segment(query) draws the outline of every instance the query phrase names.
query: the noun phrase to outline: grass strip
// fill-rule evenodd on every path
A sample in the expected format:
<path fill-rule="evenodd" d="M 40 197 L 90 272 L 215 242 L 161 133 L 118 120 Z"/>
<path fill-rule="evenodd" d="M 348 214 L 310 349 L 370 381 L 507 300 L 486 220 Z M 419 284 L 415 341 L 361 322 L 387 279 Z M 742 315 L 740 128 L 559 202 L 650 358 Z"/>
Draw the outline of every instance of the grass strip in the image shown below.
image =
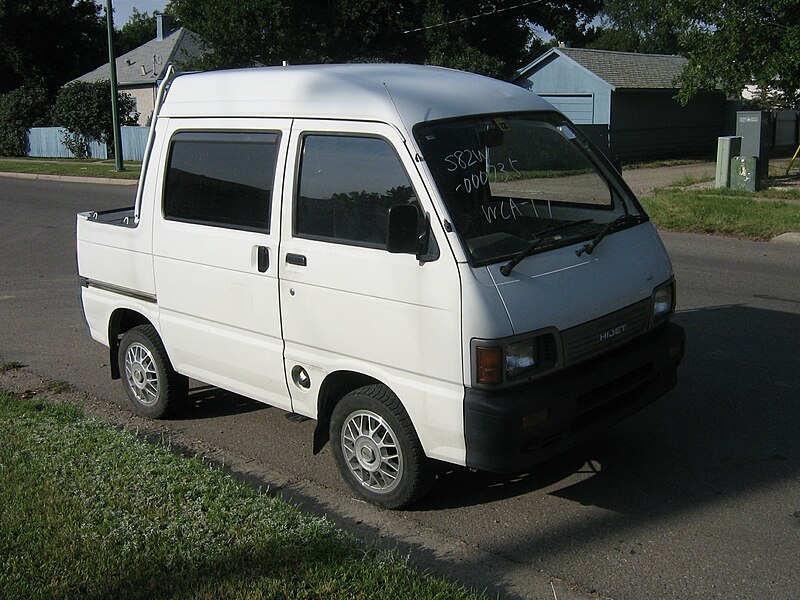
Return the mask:
<path fill-rule="evenodd" d="M 396 554 L 378 550 L 335 528 L 329 520 L 305 515 L 283 500 L 252 489 L 199 458 L 182 458 L 162 445 L 150 444 L 84 416 L 78 408 L 0 393 L 0 589 L 7 598 L 295 598 L 482 598 L 460 586 L 417 572 Z"/>
<path fill-rule="evenodd" d="M 800 199 L 800 193 L 796 190 L 767 190 L 756 194 L 723 189 L 697 190 L 683 190 L 671 188 L 662 188 L 655 191 L 653 196 L 640 198 L 641 202 L 656 225 L 661 228 L 679 231 L 708 233 L 737 236 L 758 239 L 769 239 L 780 234 L 792 231 L 800 231 L 800 204 L 784 202 L 779 199 Z M 758 200 L 759 197 L 777 199 L 777 201 Z"/>
<path fill-rule="evenodd" d="M 114 161 L 85 160 L 81 159 L 67 159 L 39 160 L 29 159 L 1 159 L 0 164 L 0 171 L 6 172 L 51 175 L 97 177 L 117 179 L 138 179 L 141 166 L 139 162 L 124 163 L 125 171 L 116 171 Z"/>

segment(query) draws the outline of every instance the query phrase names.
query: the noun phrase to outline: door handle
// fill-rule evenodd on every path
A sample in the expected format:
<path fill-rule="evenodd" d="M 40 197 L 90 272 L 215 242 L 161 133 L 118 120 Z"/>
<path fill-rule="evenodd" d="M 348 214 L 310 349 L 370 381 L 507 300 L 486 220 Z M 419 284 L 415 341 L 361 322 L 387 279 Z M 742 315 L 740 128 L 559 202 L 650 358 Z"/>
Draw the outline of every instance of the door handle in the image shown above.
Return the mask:
<path fill-rule="evenodd" d="M 286 262 L 289 264 L 301 266 L 307 266 L 307 259 L 305 255 L 296 254 L 292 253 L 287 253 L 286 258 Z"/>
<path fill-rule="evenodd" d="M 269 267 L 269 247 L 259 246 L 257 248 L 257 264 L 258 272 L 263 273 L 267 271 Z"/>

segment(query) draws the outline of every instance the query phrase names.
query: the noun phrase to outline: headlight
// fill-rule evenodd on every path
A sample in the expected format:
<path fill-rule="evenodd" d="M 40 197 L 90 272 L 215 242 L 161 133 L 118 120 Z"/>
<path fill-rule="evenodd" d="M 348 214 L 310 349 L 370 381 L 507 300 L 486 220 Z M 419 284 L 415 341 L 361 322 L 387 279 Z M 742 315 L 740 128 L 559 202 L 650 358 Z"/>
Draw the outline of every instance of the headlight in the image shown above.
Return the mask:
<path fill-rule="evenodd" d="M 473 339 L 474 375 L 474 382 L 480 385 L 498 385 L 516 383 L 549 370 L 556 365 L 557 360 L 556 339 L 553 333 L 548 332 L 502 340 L 483 341 Z"/>
<path fill-rule="evenodd" d="M 652 313 L 653 323 L 656 324 L 665 319 L 674 312 L 675 306 L 675 284 L 674 279 L 655 289 L 652 296 Z"/>
<path fill-rule="evenodd" d="M 507 378 L 512 379 L 527 370 L 535 367 L 537 363 L 537 355 L 535 339 L 528 339 L 522 341 L 511 343 L 506 347 L 505 365 Z"/>

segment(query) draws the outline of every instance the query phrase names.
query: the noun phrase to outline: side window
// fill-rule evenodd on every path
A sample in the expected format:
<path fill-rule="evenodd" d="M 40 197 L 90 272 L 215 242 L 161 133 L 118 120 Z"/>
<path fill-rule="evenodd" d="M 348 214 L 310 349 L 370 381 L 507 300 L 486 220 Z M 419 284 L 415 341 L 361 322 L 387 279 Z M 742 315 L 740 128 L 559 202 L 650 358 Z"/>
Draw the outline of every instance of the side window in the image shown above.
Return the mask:
<path fill-rule="evenodd" d="M 385 248 L 388 209 L 391 205 L 406 203 L 415 199 L 411 184 L 395 152 L 387 141 L 377 138 L 334 135 L 309 135 L 304 138 L 300 168 L 298 197 L 295 206 L 295 236 L 377 248 Z"/>
<path fill-rule="evenodd" d="M 278 152 L 279 133 L 263 132 L 178 132 L 172 137 L 165 186 L 163 211 L 166 219 L 222 227 L 269 232 L 272 193 Z"/>

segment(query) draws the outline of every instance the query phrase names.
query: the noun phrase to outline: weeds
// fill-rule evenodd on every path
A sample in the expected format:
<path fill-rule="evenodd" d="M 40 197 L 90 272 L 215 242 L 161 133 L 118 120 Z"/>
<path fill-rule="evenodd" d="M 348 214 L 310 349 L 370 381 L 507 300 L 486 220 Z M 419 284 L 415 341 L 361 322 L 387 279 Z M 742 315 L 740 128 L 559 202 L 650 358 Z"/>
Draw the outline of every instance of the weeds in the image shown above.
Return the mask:
<path fill-rule="evenodd" d="M 0 364 L 0 371 L 2 373 L 15 370 L 19 370 L 25 367 L 25 365 L 15 361 L 4 363 Z"/>

